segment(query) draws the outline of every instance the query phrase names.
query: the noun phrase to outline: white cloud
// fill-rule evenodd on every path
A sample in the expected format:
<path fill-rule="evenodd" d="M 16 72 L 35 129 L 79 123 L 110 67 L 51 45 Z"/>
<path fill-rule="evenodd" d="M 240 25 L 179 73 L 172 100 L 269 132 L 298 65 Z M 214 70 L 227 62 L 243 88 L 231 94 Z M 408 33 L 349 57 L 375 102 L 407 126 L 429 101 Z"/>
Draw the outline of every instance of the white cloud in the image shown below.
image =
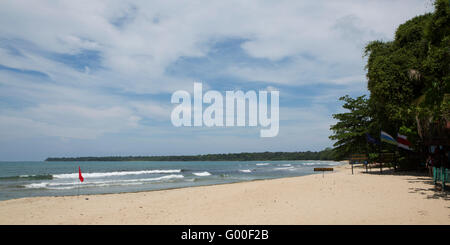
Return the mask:
<path fill-rule="evenodd" d="M 119 107 L 105 108 L 91 108 L 74 105 L 49 105 L 43 104 L 36 107 L 27 108 L 19 113 L 12 111 L 4 111 L 0 119 L 0 127 L 7 130 L 2 130 L 3 136 L 25 137 L 46 136 L 52 136 L 85 139 L 90 139 L 95 138 L 106 133 L 117 133 L 137 126 L 137 122 L 140 118 L 132 114 L 128 109 Z"/>
<path fill-rule="evenodd" d="M 110 0 L 88 1 L 54 1 L 6 0 L 0 2 L 0 65 L 24 71 L 36 71 L 48 76 L 50 80 L 19 72 L 0 70 L 0 95 L 7 103 L 0 107 L 0 135 L 11 138 L 30 137 L 59 137 L 81 139 L 99 139 L 108 134 L 128 134 L 135 137 L 127 142 L 143 141 L 154 143 L 153 135 L 166 135 L 168 139 L 159 141 L 158 149 L 163 151 L 164 146 L 175 146 L 179 149 L 188 141 L 192 152 L 195 146 L 188 138 L 198 134 L 221 133 L 217 146 L 212 146 L 208 138 L 201 142 L 202 148 L 214 151 L 215 147 L 226 149 L 262 149 L 293 150 L 311 145 L 317 148 L 327 145 L 332 112 L 325 105 L 335 105 L 337 97 L 352 92 L 365 92 L 363 48 L 368 41 L 376 39 L 393 39 L 396 26 L 417 15 L 433 10 L 424 0 L 366 1 L 191 1 L 118 1 Z M 207 71 L 248 81 L 271 82 L 263 87 L 270 89 L 324 83 L 337 88 L 315 95 L 307 95 L 311 107 L 301 106 L 281 110 L 280 136 L 274 139 L 242 138 L 249 129 L 217 129 L 173 129 L 169 123 L 171 107 L 169 96 L 165 102 L 152 96 L 179 90 L 192 91 L 193 77 L 170 76 L 166 69 L 182 57 L 200 57 L 207 58 L 214 44 L 229 39 L 244 40 L 241 47 L 249 62 L 227 63 L 218 70 Z M 95 51 L 99 56 L 97 67 L 82 63 L 78 69 L 53 57 L 60 55 L 67 57 L 83 54 L 86 50 Z M 168 120 L 166 127 L 150 126 L 144 122 L 163 123 Z M 208 81 L 196 81 L 204 83 L 204 90 L 212 89 Z M 282 92 L 280 96 L 293 96 L 294 91 Z M 17 53 L 11 52 L 12 46 Z"/>
<path fill-rule="evenodd" d="M 366 42 L 375 38 L 392 38 L 396 27 L 407 19 L 424 12 L 426 5 L 421 0 L 411 1 L 342 1 L 338 3 L 327 1 L 281 1 L 273 2 L 217 1 L 197 2 L 139 1 L 131 3 L 119 1 L 48 1 L 2 1 L 0 11 L 0 33 L 2 37 L 21 39 L 32 42 L 41 49 L 52 52 L 73 54 L 81 49 L 92 49 L 102 51 L 102 65 L 127 81 L 114 80 L 108 85 L 124 87 L 125 82 L 130 90 L 151 92 L 157 90 L 157 85 L 182 82 L 164 75 L 165 67 L 183 56 L 203 56 L 207 55 L 209 40 L 227 37 L 249 38 L 241 47 L 252 57 L 275 60 L 305 54 L 327 63 L 344 62 L 361 62 L 360 58 L 362 54 L 361 46 Z M 128 14 L 132 16 L 119 28 L 113 24 L 119 18 L 126 19 Z M 37 70 L 46 70 L 42 60 L 34 60 Z M 301 69 L 309 68 L 307 63 L 296 64 Z M 296 66 L 292 66 L 288 68 L 291 74 Z M 275 72 L 285 72 L 276 68 Z M 104 76 L 109 74 L 101 73 L 98 76 Z M 110 81 L 112 76 L 106 76 Z"/>

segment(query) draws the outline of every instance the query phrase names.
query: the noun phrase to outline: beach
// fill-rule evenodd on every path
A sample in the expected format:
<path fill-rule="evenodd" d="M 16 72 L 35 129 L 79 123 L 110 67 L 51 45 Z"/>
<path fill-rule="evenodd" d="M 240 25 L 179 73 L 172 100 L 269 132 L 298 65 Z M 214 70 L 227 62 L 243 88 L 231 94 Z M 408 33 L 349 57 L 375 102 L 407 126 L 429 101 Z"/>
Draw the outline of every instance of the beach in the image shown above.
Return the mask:
<path fill-rule="evenodd" d="M 335 166 L 333 173 L 317 174 L 304 176 L 195 187 L 130 193 L 50 197 L 31 197 L 0 201 L 0 225 L 17 224 L 50 224 L 85 225 L 105 224 L 194 225 L 198 224 L 253 225 L 299 225 L 322 224 L 351 225 L 394 224 L 450 224 L 450 199 L 447 192 L 443 192 L 434 187 L 429 177 L 409 173 L 397 174 L 385 170 L 381 176 L 375 168 L 368 174 L 363 173 L 363 169 L 357 168 L 353 176 L 349 164 L 340 166 Z"/>

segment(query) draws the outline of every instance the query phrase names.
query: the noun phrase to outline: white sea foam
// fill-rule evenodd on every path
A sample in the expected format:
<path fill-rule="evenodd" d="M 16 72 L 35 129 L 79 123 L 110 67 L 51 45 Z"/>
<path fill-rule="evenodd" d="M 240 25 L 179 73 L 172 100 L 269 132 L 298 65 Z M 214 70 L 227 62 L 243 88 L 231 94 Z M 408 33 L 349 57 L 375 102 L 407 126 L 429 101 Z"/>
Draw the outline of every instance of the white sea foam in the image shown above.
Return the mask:
<path fill-rule="evenodd" d="M 245 173 L 249 173 L 253 171 L 249 169 L 242 169 L 244 170 L 240 170 L 238 171 Z"/>
<path fill-rule="evenodd" d="M 310 162 L 305 162 L 301 164 L 303 165 L 310 166 L 321 165 L 325 165 L 332 166 L 340 164 L 338 163 L 340 162 L 326 161 L 314 161 Z"/>
<path fill-rule="evenodd" d="M 323 162 L 306 162 L 301 164 L 308 166 L 323 165 L 329 165 Z"/>
<path fill-rule="evenodd" d="M 283 164 L 280 166 L 283 166 L 288 167 L 293 165 L 290 164 Z"/>
<path fill-rule="evenodd" d="M 145 183 L 143 182 L 131 182 L 124 183 L 119 182 L 115 183 L 111 183 L 95 184 L 87 184 L 75 185 L 59 187 L 53 187 L 49 186 L 45 188 L 47 189 L 60 190 L 65 190 L 79 188 L 97 187 L 114 186 L 119 186 L 136 185 L 140 185 Z"/>
<path fill-rule="evenodd" d="M 173 169 L 171 170 L 153 170 L 131 171 L 121 171 L 109 172 L 87 173 L 82 173 L 83 178 L 96 178 L 103 177 L 118 176 L 131 175 L 152 174 L 176 173 L 182 172 L 181 171 L 181 169 Z M 71 179 L 78 178 L 79 173 L 73 173 L 69 174 L 57 174 L 53 175 L 54 178 L 59 179 Z"/>
<path fill-rule="evenodd" d="M 130 179 L 118 180 L 114 180 L 94 181 L 86 181 L 83 183 L 90 184 L 102 184 L 119 183 L 123 183 L 142 182 L 147 182 L 163 180 L 178 178 L 184 178 L 184 176 L 182 175 L 177 175 L 171 174 L 173 175 L 167 175 L 159 177 L 151 178 Z"/>
<path fill-rule="evenodd" d="M 294 167 L 290 166 L 291 167 L 286 167 L 274 168 L 274 170 L 294 170 Z"/>
<path fill-rule="evenodd" d="M 126 180 L 115 180 L 93 181 L 84 181 L 83 183 L 77 182 L 50 182 L 32 183 L 23 186 L 29 188 L 36 188 L 59 189 L 71 189 L 81 187 L 97 187 L 115 185 L 136 185 L 143 184 L 147 182 L 151 182 L 165 180 L 185 178 L 183 175 L 177 175 L 173 174 L 171 175 L 167 175 L 159 177 L 151 178 L 132 179 Z"/>
<path fill-rule="evenodd" d="M 260 166 L 266 166 L 270 164 L 271 163 L 258 163 L 255 165 Z"/>
<path fill-rule="evenodd" d="M 209 176 L 212 174 L 206 171 L 203 172 L 199 172 L 195 173 L 192 173 L 197 176 Z"/>
<path fill-rule="evenodd" d="M 46 182 L 42 182 L 44 183 L 33 183 L 25 185 L 23 186 L 26 188 L 44 188 L 50 183 Z"/>

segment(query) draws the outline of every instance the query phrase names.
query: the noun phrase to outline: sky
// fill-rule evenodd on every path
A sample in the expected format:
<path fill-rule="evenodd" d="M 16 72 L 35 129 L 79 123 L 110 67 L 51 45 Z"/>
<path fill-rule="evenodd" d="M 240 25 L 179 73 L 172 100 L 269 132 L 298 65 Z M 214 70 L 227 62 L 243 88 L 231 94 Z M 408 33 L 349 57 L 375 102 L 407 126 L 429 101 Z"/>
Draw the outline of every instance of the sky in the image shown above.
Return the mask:
<path fill-rule="evenodd" d="M 93 156 L 172 155 L 242 152 L 285 151 L 318 151 L 332 146 L 330 125 L 334 124 L 333 114 L 343 112 L 342 105 L 338 98 L 344 95 L 357 96 L 368 93 L 363 47 L 372 40 L 392 41 L 397 26 L 418 15 L 433 11 L 431 0 L 299 1 L 114 1 L 59 1 L 3 0 L 0 4 L 0 161 L 43 160 L 48 157 Z M 216 90 L 223 93 L 228 90 L 280 90 L 280 118 L 279 135 L 271 138 L 260 138 L 258 127 L 174 127 L 170 120 L 170 113 L 176 105 L 171 103 L 171 94 L 178 90 L 193 91 L 193 82 L 202 82 L 204 90 Z"/>

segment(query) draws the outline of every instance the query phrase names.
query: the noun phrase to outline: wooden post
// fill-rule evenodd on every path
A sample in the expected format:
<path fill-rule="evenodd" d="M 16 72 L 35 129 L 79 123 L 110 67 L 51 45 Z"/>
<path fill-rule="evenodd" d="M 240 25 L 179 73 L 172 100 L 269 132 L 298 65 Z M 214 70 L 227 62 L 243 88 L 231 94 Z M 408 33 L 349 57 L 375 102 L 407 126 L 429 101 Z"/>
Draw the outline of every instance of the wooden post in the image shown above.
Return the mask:
<path fill-rule="evenodd" d="M 382 174 L 382 166 L 383 162 L 380 162 L 380 174 Z"/>
<path fill-rule="evenodd" d="M 368 173 L 369 156 L 369 155 L 368 151 L 369 153 L 368 147 L 369 149 L 369 145 L 366 139 L 366 146 L 365 155 L 366 153 L 365 157 L 368 158 L 364 161 L 366 161 L 365 168 L 366 166 L 366 173 Z"/>
<path fill-rule="evenodd" d="M 382 157 L 381 144 L 380 142 L 379 160 L 380 166 L 380 174 L 382 174 L 382 159 L 383 161 Z"/>
<path fill-rule="evenodd" d="M 398 153 L 397 155 L 398 151 L 397 151 L 399 149 L 396 149 L 396 151 L 395 150 L 393 159 L 394 163 L 394 172 L 398 171 L 397 170 L 397 165 Z"/>

